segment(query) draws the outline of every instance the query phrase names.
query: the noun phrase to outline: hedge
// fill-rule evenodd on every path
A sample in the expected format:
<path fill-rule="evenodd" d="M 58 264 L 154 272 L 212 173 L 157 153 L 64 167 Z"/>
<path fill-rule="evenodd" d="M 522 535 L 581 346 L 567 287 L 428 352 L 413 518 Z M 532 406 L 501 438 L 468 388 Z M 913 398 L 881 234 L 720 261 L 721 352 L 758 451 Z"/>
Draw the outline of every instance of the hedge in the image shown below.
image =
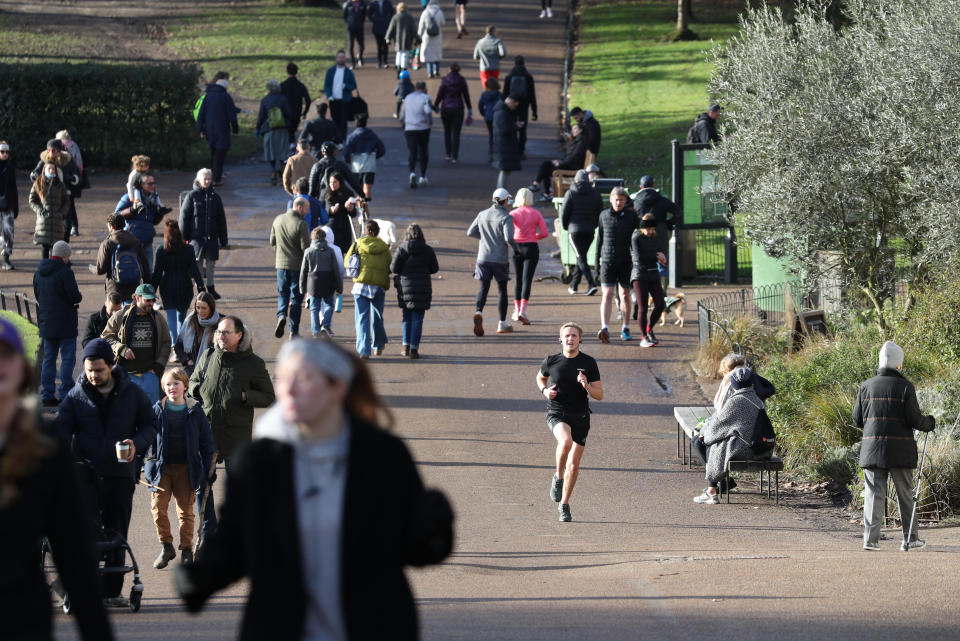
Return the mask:
<path fill-rule="evenodd" d="M 192 64 L 141 65 L 43 63 L 39 64 L 0 64 L 0 138 L 12 144 L 19 166 L 32 167 L 49 139 L 62 129 L 68 129 L 81 148 L 87 165 L 121 167 L 129 166 L 131 154 L 140 153 L 150 155 L 156 166 L 178 167 L 184 164 L 188 144 L 196 140 L 196 130 L 192 115 L 193 106 L 200 93 L 200 68 Z"/>

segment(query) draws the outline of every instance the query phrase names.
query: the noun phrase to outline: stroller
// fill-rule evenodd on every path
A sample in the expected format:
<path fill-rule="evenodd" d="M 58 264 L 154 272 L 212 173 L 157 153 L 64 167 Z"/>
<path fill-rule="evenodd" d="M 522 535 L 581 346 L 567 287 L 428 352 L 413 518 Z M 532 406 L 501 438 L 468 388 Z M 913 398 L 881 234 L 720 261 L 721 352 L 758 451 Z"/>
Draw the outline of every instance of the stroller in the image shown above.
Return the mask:
<path fill-rule="evenodd" d="M 133 572 L 133 583 L 129 596 L 129 606 L 132 612 L 140 611 L 143 589 L 139 568 L 132 550 L 127 541 L 119 532 L 103 526 L 101 517 L 102 505 L 102 491 L 101 478 L 89 461 L 76 461 L 76 476 L 81 495 L 91 514 L 95 527 L 95 543 L 97 556 L 102 559 L 99 570 L 101 576 Z M 51 549 L 47 538 L 41 541 L 41 565 L 45 574 L 49 577 L 49 587 L 60 601 L 59 605 L 65 614 L 71 614 L 72 608 L 70 598 L 63 587 L 55 566 L 52 561 Z M 125 564 L 128 553 L 130 564 Z"/>

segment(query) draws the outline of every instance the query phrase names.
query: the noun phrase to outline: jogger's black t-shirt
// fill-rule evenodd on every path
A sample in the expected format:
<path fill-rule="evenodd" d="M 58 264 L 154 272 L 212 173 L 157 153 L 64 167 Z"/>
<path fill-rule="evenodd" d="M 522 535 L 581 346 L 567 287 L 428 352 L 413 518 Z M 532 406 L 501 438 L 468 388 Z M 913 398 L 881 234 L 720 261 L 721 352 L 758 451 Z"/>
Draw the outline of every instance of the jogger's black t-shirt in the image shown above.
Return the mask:
<path fill-rule="evenodd" d="M 589 406 L 589 398 L 586 391 L 577 380 L 579 370 L 583 369 L 589 383 L 593 383 L 600 380 L 599 370 L 596 361 L 581 351 L 575 358 L 567 358 L 561 353 L 549 356 L 543 361 L 540 369 L 541 375 L 549 377 L 548 387 L 558 383 L 558 393 L 555 399 L 548 401 L 548 412 L 555 412 L 586 413 Z"/>

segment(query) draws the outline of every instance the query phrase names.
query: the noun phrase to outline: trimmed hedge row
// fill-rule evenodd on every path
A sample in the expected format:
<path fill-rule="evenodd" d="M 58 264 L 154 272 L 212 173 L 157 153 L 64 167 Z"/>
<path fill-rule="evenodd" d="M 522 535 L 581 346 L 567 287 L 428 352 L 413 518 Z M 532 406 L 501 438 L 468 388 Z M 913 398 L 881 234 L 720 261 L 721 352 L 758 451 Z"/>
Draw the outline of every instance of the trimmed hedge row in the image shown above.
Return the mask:
<path fill-rule="evenodd" d="M 124 65 L 85 63 L 43 63 L 39 64 L 0 64 L 0 137 L 12 145 L 19 165 L 32 167 L 49 139 L 62 129 L 68 129 L 83 151 L 85 165 L 127 167 L 134 153 L 150 155 L 155 166 L 179 167 L 185 163 L 187 146 L 197 139 L 192 110 L 199 93 L 200 68 L 194 65 Z"/>

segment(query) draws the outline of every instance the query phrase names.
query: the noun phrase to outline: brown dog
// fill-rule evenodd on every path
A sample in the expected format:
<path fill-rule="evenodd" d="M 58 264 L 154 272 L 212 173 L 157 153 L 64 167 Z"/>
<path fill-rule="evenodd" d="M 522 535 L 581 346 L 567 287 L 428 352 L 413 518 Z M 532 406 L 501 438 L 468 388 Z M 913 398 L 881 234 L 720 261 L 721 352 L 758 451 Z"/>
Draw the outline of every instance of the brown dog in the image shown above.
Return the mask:
<path fill-rule="evenodd" d="M 684 313 L 685 307 L 685 294 L 682 292 L 677 292 L 674 296 L 665 296 L 665 307 L 664 312 L 661 317 L 659 325 L 664 326 L 666 322 L 667 315 L 673 311 L 676 319 L 673 325 L 679 325 L 683 329 L 685 321 Z M 653 306 L 653 301 L 651 297 L 649 305 Z"/>

